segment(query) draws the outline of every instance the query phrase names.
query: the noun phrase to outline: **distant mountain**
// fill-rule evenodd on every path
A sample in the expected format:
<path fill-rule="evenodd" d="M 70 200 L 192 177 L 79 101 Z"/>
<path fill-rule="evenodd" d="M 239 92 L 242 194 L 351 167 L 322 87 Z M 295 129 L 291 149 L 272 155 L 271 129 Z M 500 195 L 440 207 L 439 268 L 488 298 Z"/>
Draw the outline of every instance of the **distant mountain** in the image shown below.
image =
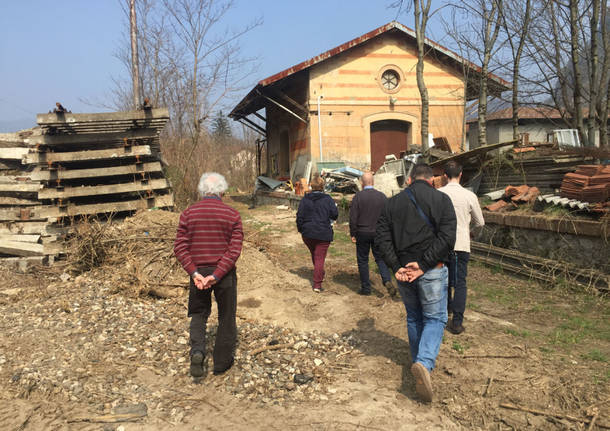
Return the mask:
<path fill-rule="evenodd" d="M 11 120 L 0 120 L 0 133 L 7 133 L 14 132 L 25 129 L 31 128 L 36 126 L 36 117 L 32 118 L 26 118 Z"/>

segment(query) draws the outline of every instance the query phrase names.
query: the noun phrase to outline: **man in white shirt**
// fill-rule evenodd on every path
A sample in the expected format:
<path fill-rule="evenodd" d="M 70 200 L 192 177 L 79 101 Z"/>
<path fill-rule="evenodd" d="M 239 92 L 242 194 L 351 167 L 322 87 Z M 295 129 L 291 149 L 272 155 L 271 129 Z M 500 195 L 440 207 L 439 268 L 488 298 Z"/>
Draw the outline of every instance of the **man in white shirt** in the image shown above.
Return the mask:
<path fill-rule="evenodd" d="M 447 328 L 452 334 L 459 334 L 464 332 L 463 319 L 466 304 L 467 290 L 466 281 L 468 260 L 470 255 L 470 229 L 471 221 L 474 227 L 484 226 L 484 220 L 478 200 L 475 194 L 460 185 L 460 180 L 462 176 L 462 168 L 456 161 L 450 161 L 445 166 L 444 171 L 448 181 L 447 185 L 439 189 L 450 197 L 455 210 L 457 221 L 457 230 L 454 251 L 450 253 L 450 260 L 448 265 L 449 277 L 448 307 L 453 316 L 452 320 L 448 323 Z"/>

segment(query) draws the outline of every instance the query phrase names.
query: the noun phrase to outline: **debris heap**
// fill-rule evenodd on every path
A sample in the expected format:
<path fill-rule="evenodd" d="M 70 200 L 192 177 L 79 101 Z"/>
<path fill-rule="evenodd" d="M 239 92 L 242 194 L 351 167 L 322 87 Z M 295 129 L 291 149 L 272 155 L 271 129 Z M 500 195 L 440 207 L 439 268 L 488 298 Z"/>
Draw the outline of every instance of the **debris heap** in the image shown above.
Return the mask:
<path fill-rule="evenodd" d="M 38 128 L 17 133 L 0 135 L 0 254 L 12 256 L 35 256 L 40 260 L 51 260 L 63 251 L 56 241 L 73 217 L 127 212 L 154 207 L 165 208 L 174 206 L 170 185 L 162 172 L 159 135 L 169 118 L 167 109 L 147 109 L 138 111 L 89 114 L 74 114 L 67 112 L 57 112 L 37 115 Z"/>

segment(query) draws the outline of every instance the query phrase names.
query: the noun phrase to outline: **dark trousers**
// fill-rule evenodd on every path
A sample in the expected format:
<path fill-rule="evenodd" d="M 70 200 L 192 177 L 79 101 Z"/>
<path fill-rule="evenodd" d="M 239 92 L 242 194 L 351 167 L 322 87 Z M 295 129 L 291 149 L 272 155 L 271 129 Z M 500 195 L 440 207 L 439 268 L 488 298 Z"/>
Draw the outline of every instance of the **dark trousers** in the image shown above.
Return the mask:
<path fill-rule="evenodd" d="M 449 272 L 448 295 L 448 303 L 449 308 L 453 313 L 453 321 L 454 325 L 461 325 L 463 321 L 463 317 L 465 310 L 467 294 L 467 286 L 466 281 L 467 273 L 467 269 L 470 253 L 461 251 L 455 251 L 450 253 L 448 265 Z"/>
<path fill-rule="evenodd" d="M 362 291 L 370 291 L 371 287 L 369 275 L 369 254 L 371 250 L 376 263 L 379 269 L 383 284 L 391 280 L 391 275 L 389 270 L 377 248 L 374 243 L 375 233 L 360 233 L 356 235 L 356 246 L 357 262 L 361 284 Z"/>
<path fill-rule="evenodd" d="M 301 237 L 310 251 L 313 265 L 314 266 L 313 281 L 313 288 L 320 288 L 325 275 L 324 264 L 328 249 L 330 245 L 330 241 L 324 241 L 303 237 Z"/>
<path fill-rule="evenodd" d="M 233 358 L 237 336 L 236 317 L 237 291 L 237 280 L 235 268 L 233 269 L 209 289 L 198 290 L 191 278 L 189 295 L 188 314 L 191 318 L 190 329 L 191 355 L 196 351 L 201 351 L 205 356 L 206 350 L 206 335 L 207 321 L 211 312 L 211 294 L 213 290 L 218 309 L 218 328 L 213 353 L 214 370 L 224 370 L 230 365 Z M 198 272 L 205 277 L 213 272 L 216 267 L 199 267 Z"/>

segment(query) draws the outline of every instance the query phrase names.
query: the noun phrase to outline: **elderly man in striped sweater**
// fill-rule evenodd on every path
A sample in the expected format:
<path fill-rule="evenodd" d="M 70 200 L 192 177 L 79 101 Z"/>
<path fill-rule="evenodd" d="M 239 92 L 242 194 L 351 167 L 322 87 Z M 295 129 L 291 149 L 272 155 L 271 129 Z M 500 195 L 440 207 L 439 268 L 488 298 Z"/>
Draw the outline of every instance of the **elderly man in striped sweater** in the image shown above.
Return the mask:
<path fill-rule="evenodd" d="M 201 177 L 198 188 L 201 200 L 188 208 L 181 214 L 174 247 L 174 253 L 187 273 L 191 276 L 188 309 L 188 315 L 191 319 L 190 328 L 191 355 L 190 372 L 193 377 L 200 377 L 204 375 L 203 366 L 206 349 L 205 340 L 207 321 L 211 311 L 211 294 L 213 290 L 218 309 L 218 329 L 213 354 L 214 374 L 222 374 L 233 366 L 235 345 L 237 334 L 236 322 L 237 282 L 235 264 L 241 253 L 243 237 L 242 222 L 238 212 L 221 201 L 221 197 L 228 187 L 225 177 L 216 173 L 204 173 Z"/>

